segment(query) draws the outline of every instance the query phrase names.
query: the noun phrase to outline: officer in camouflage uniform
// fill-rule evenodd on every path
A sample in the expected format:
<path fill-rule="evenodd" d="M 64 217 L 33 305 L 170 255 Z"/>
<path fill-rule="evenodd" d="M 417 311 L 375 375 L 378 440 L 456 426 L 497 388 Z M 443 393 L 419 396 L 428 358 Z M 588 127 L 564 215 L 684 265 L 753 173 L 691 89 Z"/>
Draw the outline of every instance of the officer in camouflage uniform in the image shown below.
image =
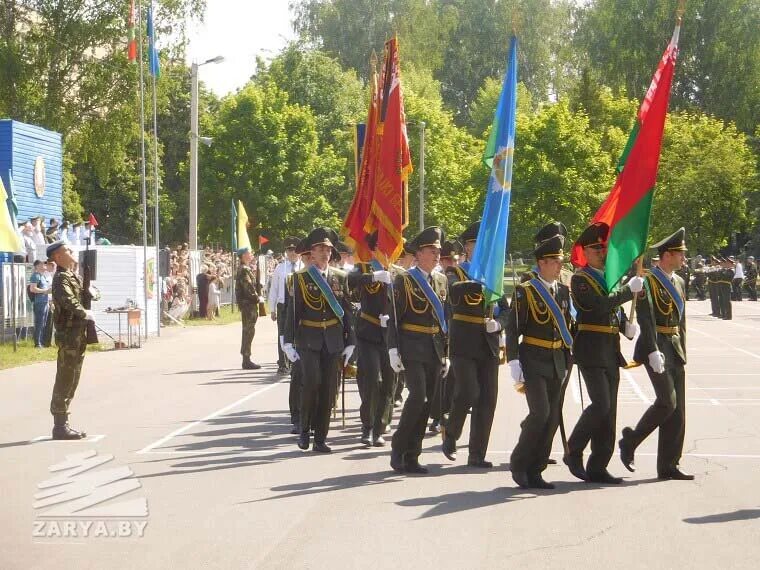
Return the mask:
<path fill-rule="evenodd" d="M 252 255 L 249 247 L 243 247 L 236 251 L 241 263 L 236 276 L 236 298 L 242 318 L 242 334 L 241 343 L 242 369 L 253 370 L 261 368 L 261 366 L 251 361 L 251 346 L 255 333 L 255 328 L 258 317 L 258 304 L 260 300 L 260 293 L 254 273 L 250 266 Z"/>
<path fill-rule="evenodd" d="M 86 320 L 94 321 L 93 312 L 82 307 L 83 296 L 90 293 L 84 291 L 81 277 L 73 271 L 76 261 L 70 248 L 60 240 L 47 247 L 47 257 L 58 265 L 52 284 L 52 298 L 55 308 L 56 343 L 58 347 L 57 370 L 50 407 L 54 420 L 52 438 L 56 440 L 77 440 L 86 437 L 86 433 L 72 429 L 68 424 L 69 407 L 78 386 L 87 343 L 86 328 Z"/>
<path fill-rule="evenodd" d="M 658 479 L 691 480 L 695 477 L 680 470 L 679 463 L 682 454 L 685 431 L 685 402 L 686 326 L 684 281 L 673 271 L 680 267 L 686 251 L 684 227 L 653 246 L 659 250 L 661 265 L 646 273 L 646 290 L 637 296 L 636 312 L 640 325 L 641 332 L 634 351 L 634 361 L 644 363 L 657 399 L 645 412 L 634 429 L 624 428 L 619 443 L 621 460 L 628 471 L 635 471 L 634 462 L 635 449 L 658 427 L 659 435 L 657 458 Z"/>

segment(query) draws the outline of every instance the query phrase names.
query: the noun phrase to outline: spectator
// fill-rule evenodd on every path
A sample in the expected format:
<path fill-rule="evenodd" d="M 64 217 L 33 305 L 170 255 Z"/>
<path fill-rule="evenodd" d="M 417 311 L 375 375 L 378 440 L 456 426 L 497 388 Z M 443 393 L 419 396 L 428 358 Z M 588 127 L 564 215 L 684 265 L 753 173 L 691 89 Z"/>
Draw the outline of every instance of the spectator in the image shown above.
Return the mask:
<path fill-rule="evenodd" d="M 207 274 L 209 280 L 208 287 L 209 285 L 207 312 L 206 316 L 208 320 L 213 320 L 217 314 L 221 301 L 220 280 L 214 273 Z"/>
<path fill-rule="evenodd" d="M 26 263 L 34 263 L 36 259 L 36 243 L 34 239 L 34 232 L 32 224 L 28 221 L 20 225 L 21 229 L 21 235 L 26 255 Z"/>
<path fill-rule="evenodd" d="M 37 259 L 34 263 L 34 271 L 31 277 L 28 285 L 29 291 L 29 296 L 32 300 L 34 316 L 34 336 L 35 348 L 42 348 L 44 343 L 44 334 L 49 312 L 49 297 L 51 290 L 52 281 L 46 271 L 46 267 L 44 262 Z"/>

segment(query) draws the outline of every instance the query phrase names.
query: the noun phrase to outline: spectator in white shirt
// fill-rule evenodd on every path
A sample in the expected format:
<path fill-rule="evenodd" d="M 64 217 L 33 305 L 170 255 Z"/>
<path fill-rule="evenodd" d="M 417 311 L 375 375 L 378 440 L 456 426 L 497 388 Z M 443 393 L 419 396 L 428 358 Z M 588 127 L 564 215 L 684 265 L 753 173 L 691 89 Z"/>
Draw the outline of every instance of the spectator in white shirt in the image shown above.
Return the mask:
<path fill-rule="evenodd" d="M 745 276 L 744 270 L 741 262 L 737 260 L 735 263 L 734 274 L 732 281 L 732 300 L 737 301 L 742 301 L 742 284 L 744 280 Z"/>

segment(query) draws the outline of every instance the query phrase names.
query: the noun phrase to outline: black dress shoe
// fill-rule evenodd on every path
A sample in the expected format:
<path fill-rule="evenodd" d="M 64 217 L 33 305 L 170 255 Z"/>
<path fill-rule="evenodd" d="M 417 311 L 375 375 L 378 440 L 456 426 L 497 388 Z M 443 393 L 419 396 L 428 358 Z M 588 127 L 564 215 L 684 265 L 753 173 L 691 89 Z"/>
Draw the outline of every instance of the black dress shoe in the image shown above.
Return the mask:
<path fill-rule="evenodd" d="M 696 479 L 694 475 L 683 472 L 678 468 L 674 468 L 673 470 L 666 472 L 662 473 L 658 473 L 658 479 L 665 480 L 683 480 L 688 481 Z"/>
<path fill-rule="evenodd" d="M 587 472 L 588 477 L 587 481 L 589 482 L 605 484 L 621 484 L 623 481 L 623 479 L 618 477 L 613 476 L 605 469 L 604 471 L 596 472 Z"/>
<path fill-rule="evenodd" d="M 372 443 L 373 447 L 383 447 L 387 444 L 385 440 L 381 435 L 377 435 L 379 436 L 374 437 Z"/>
<path fill-rule="evenodd" d="M 314 452 L 323 453 L 331 453 L 332 449 L 327 445 L 323 442 L 315 442 L 313 446 L 313 450 Z"/>
<path fill-rule="evenodd" d="M 547 461 L 547 464 L 550 465 L 557 465 L 557 461 L 555 459 L 551 458 L 550 457 Z"/>
<path fill-rule="evenodd" d="M 372 444 L 371 435 L 371 431 L 369 428 L 365 428 L 363 427 L 362 429 L 360 441 L 365 445 L 369 446 Z"/>
<path fill-rule="evenodd" d="M 620 455 L 621 461 L 626 469 L 631 472 L 635 472 L 636 468 L 634 464 L 635 450 L 632 440 L 634 434 L 632 428 L 627 427 L 622 430 L 622 437 L 619 441 Z"/>
<path fill-rule="evenodd" d="M 550 490 L 555 488 L 554 484 L 547 482 L 542 478 L 541 474 L 537 474 L 535 475 L 529 475 L 528 477 L 531 488 L 542 489 Z"/>
<path fill-rule="evenodd" d="M 261 368 L 261 366 L 253 362 L 248 358 L 244 358 L 242 364 L 242 368 L 248 370 L 256 370 Z"/>
<path fill-rule="evenodd" d="M 398 472 L 404 472 L 405 468 L 404 456 L 400 453 L 392 450 L 390 460 L 390 464 L 393 469 Z"/>
<path fill-rule="evenodd" d="M 439 420 L 432 420 L 432 421 L 429 427 L 429 432 L 435 434 L 440 433 L 441 429 L 440 428 L 440 424 Z"/>
<path fill-rule="evenodd" d="M 514 481 L 520 488 L 527 489 L 531 488 L 531 484 L 528 477 L 527 473 L 522 471 L 512 471 L 511 475 Z"/>
<path fill-rule="evenodd" d="M 581 456 L 575 455 L 565 455 L 563 458 L 564 463 L 566 464 L 571 474 L 577 478 L 583 481 L 588 481 L 589 477 L 585 470 L 583 466 L 583 461 Z"/>
<path fill-rule="evenodd" d="M 413 474 L 428 474 L 429 470 L 425 467 L 420 464 L 416 459 L 412 460 L 407 460 L 405 466 L 405 472 Z"/>
<path fill-rule="evenodd" d="M 456 441 L 452 438 L 447 436 L 443 438 L 442 449 L 443 454 L 451 461 L 456 461 L 457 456 L 457 452 Z"/>
<path fill-rule="evenodd" d="M 297 446 L 302 450 L 308 450 L 309 446 L 310 436 L 308 432 L 302 432 L 299 437 Z"/>
<path fill-rule="evenodd" d="M 493 468 L 493 463 L 489 461 L 481 459 L 469 459 L 467 463 L 468 467 L 473 467 L 485 469 L 489 469 Z"/>

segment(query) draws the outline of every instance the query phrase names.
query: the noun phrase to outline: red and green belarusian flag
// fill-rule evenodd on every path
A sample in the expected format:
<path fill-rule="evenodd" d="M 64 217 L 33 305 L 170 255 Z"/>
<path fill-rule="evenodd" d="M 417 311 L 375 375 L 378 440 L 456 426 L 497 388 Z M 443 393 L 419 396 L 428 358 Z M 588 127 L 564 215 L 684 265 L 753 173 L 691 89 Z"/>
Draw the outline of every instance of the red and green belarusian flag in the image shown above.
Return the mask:
<path fill-rule="evenodd" d="M 605 278 L 610 287 L 614 286 L 629 269 L 631 265 L 645 250 L 648 236 L 650 215 L 658 169 L 662 139 L 677 54 L 681 21 L 680 16 L 675 30 L 659 64 L 638 114 L 637 119 L 618 165 L 618 177 L 608 197 L 593 217 L 592 222 L 603 222 L 609 225 L 608 251 L 605 269 Z M 586 260 L 581 247 L 575 246 L 572 253 L 572 262 L 577 266 L 585 266 Z"/>
<path fill-rule="evenodd" d="M 130 0 L 130 8 L 128 20 L 128 57 L 129 61 L 136 61 L 137 57 L 137 46 L 135 26 L 135 7 L 134 0 Z"/>

